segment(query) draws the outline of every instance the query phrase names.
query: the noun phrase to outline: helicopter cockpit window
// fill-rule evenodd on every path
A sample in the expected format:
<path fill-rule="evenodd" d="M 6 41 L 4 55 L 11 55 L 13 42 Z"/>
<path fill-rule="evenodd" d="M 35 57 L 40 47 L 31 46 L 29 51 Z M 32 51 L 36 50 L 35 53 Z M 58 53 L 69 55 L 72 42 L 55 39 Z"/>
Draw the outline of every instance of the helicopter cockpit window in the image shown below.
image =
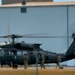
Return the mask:
<path fill-rule="evenodd" d="M 4 49 L 0 48 L 0 56 L 4 56 Z"/>
<path fill-rule="evenodd" d="M 23 55 L 28 53 L 27 52 L 27 51 L 23 51 Z"/>
<path fill-rule="evenodd" d="M 22 55 L 22 52 L 21 51 L 17 51 L 17 55 L 20 56 Z"/>
<path fill-rule="evenodd" d="M 9 51 L 9 55 L 12 56 L 13 56 L 13 52 L 11 51 Z"/>

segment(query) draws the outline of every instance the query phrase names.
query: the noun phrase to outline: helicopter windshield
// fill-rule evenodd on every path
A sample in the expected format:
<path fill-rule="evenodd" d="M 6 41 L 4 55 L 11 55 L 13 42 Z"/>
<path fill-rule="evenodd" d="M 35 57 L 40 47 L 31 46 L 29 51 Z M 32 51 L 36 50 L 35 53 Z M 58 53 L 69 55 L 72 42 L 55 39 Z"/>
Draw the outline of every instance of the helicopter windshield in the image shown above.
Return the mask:
<path fill-rule="evenodd" d="M 5 43 L 0 43 L 0 46 L 8 44 L 10 44 L 10 42 L 3 42 Z"/>
<path fill-rule="evenodd" d="M 4 54 L 4 49 L 2 48 L 0 48 L 0 56 L 3 56 Z"/>

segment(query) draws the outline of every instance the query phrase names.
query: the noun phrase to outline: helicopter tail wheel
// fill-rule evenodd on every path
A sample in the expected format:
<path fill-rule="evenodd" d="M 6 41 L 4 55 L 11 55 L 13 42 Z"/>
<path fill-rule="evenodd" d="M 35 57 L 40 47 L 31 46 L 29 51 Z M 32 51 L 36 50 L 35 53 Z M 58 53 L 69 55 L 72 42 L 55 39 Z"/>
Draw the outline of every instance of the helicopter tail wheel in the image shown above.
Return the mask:
<path fill-rule="evenodd" d="M 14 67 L 15 67 L 16 70 L 18 67 L 18 65 L 16 63 Z"/>

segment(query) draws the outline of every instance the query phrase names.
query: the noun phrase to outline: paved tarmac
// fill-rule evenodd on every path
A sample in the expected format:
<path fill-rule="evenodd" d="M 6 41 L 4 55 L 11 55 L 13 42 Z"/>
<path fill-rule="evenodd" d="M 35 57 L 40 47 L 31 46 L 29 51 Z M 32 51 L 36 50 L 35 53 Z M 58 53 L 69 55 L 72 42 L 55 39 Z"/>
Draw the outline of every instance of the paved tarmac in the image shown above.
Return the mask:
<path fill-rule="evenodd" d="M 16 69 L 11 68 L 7 67 L 0 67 L 0 70 L 24 70 L 24 67 L 20 67 Z M 62 69 L 71 70 L 75 70 L 75 67 L 65 67 Z M 58 69 L 60 68 L 52 67 L 46 67 L 46 70 Z M 32 69 L 36 70 L 37 68 L 35 67 L 29 67 L 26 69 Z M 39 70 L 40 69 L 41 70 L 39 66 L 38 69 Z"/>

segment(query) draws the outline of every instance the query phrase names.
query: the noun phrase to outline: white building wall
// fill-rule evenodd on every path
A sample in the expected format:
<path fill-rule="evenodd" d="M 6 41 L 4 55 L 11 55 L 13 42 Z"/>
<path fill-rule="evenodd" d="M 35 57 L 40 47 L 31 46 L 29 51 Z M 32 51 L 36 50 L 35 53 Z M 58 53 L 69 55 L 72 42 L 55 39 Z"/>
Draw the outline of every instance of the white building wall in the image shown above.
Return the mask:
<path fill-rule="evenodd" d="M 66 36 L 67 32 L 66 19 L 66 7 L 27 7 L 27 13 L 21 13 L 20 8 L 6 8 L 0 9 L 1 10 L 0 15 L 1 17 L 0 18 L 1 24 L 3 28 L 3 29 L 1 28 L 2 33 L 1 31 L 0 35 L 3 35 L 8 34 L 7 30 L 8 28 L 7 29 L 8 24 L 10 27 L 10 34 L 31 34 L 42 33 L 46 33 L 50 35 L 57 36 Z M 57 49 L 61 52 L 63 49 L 63 52 L 66 52 L 64 51 L 66 48 L 66 42 L 65 40 L 67 39 L 61 38 L 52 39 L 48 38 L 50 39 L 30 39 L 33 44 L 35 42 L 42 43 L 43 41 L 44 45 L 43 43 L 44 47 L 43 45 L 44 49 L 46 49 L 52 51 L 58 52 Z M 31 42 L 29 40 L 29 38 L 27 42 Z M 55 42 L 58 42 L 58 44 L 55 44 Z M 3 27 L 6 26 L 5 28 Z M 3 16 L 3 20 L 2 18 Z M 34 40 L 36 41 L 33 41 Z M 60 50 L 61 48 L 61 51 Z"/>
<path fill-rule="evenodd" d="M 74 33 L 75 33 L 75 6 L 68 6 L 68 24 L 69 36 L 73 35 L 71 34 Z M 66 63 L 70 66 L 75 66 L 75 58 L 74 60 L 68 61 L 68 63 Z M 73 39 L 71 37 L 69 40 L 69 45 L 70 45 Z"/>
<path fill-rule="evenodd" d="M 26 34 L 37 34 L 37 33 L 39 34 L 44 33 L 54 36 L 67 36 L 67 29 L 68 27 L 66 26 L 69 26 L 69 31 L 69 35 L 72 34 L 72 29 L 70 29 L 70 28 L 74 28 L 74 25 L 71 26 L 70 24 L 73 24 L 71 23 L 75 20 L 73 18 L 73 20 L 71 19 L 73 15 L 74 18 L 74 14 L 73 10 L 75 7 L 75 6 L 71 7 L 73 6 L 70 7 L 69 5 L 69 19 L 67 19 L 67 6 L 41 6 L 37 7 L 39 6 L 33 7 L 35 6 L 31 7 L 30 6 L 28 7 L 27 8 L 27 12 L 25 13 L 21 13 L 21 7 L 6 7 L 2 8 L 1 6 L 0 11 L 0 35 L 15 34 L 25 35 Z M 58 53 L 62 52 L 62 53 L 66 52 L 67 48 L 67 38 L 43 38 L 35 39 L 29 38 L 31 39 L 27 38 L 24 38 L 19 40 L 24 40 L 29 43 L 41 43 L 42 45 L 41 47 L 46 50 L 48 50 L 54 52 L 58 52 Z M 7 39 L 0 39 L 1 42 L 5 41 Z M 70 40 L 69 45 L 72 41 L 72 38 L 71 41 Z M 68 21 L 69 23 L 67 23 Z"/>

